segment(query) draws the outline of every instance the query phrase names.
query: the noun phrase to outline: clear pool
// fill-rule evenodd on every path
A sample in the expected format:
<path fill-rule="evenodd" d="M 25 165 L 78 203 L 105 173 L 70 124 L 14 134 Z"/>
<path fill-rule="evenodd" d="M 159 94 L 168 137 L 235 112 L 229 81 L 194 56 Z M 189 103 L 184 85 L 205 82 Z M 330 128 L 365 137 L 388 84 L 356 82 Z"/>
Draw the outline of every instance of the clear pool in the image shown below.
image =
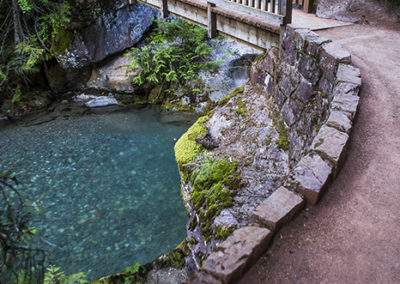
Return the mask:
<path fill-rule="evenodd" d="M 146 263 L 176 247 L 185 236 L 186 213 L 180 196 L 179 187 L 180 178 L 174 156 L 173 147 L 176 141 L 187 129 L 192 121 L 187 118 L 160 114 L 157 107 L 116 113 L 84 116 L 66 120 L 61 118 L 41 125 L 27 127 L 17 126 L 0 129 L 0 169 L 12 169 L 26 189 L 25 195 L 33 201 L 45 193 L 43 200 L 45 209 L 39 227 L 41 247 L 48 251 L 48 264 L 59 266 L 67 274 L 85 271 L 91 279 L 123 271 L 125 267 L 133 265 L 137 262 Z"/>

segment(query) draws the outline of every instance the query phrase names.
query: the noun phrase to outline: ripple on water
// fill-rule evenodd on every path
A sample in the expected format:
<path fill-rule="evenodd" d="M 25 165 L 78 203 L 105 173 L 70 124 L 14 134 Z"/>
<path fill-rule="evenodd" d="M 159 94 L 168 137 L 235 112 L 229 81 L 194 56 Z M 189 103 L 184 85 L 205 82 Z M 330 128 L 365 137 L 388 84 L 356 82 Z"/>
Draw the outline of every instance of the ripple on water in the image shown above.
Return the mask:
<path fill-rule="evenodd" d="M 68 274 L 84 270 L 91 279 L 122 271 L 127 266 L 132 265 L 136 262 L 145 263 L 174 248 L 185 236 L 186 215 L 179 192 L 179 175 L 174 157 L 173 148 L 175 142 L 186 130 L 191 122 L 187 120 L 161 116 L 156 108 L 118 113 L 86 116 L 69 120 L 58 119 L 49 123 L 30 127 L 15 126 L 0 131 L 0 153 L 1 161 L 0 170 L 12 168 L 26 188 L 26 194 L 32 199 L 37 199 L 41 194 L 46 193 L 43 199 L 45 211 L 40 225 L 41 246 L 49 251 L 48 262 L 60 266 Z"/>

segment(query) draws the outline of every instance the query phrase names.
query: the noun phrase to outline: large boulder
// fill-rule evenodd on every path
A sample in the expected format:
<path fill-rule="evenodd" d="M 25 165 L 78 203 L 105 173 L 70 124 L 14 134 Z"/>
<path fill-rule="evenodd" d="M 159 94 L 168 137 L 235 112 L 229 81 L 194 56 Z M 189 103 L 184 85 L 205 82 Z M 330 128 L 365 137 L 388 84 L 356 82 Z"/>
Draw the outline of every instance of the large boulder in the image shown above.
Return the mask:
<path fill-rule="evenodd" d="M 60 34 L 60 37 L 54 50 L 58 53 L 57 60 L 64 69 L 80 69 L 93 63 L 100 62 L 108 56 L 124 50 L 139 42 L 146 31 L 151 25 L 158 12 L 154 9 L 141 3 L 137 3 L 134 5 L 124 5 L 113 7 L 108 11 L 104 9 L 101 13 L 92 15 L 94 17 L 91 22 L 89 17 L 76 20 L 72 24 L 73 29 Z M 80 21 L 89 21 L 89 25 L 82 27 Z"/>
<path fill-rule="evenodd" d="M 368 23 L 373 24 L 385 22 L 388 23 L 398 22 L 400 19 L 400 4 L 398 0 L 343 0 L 339 1 L 335 0 L 318 0 L 317 9 L 316 13 L 318 17 L 327 18 L 332 18 L 338 20 L 350 22 L 368 24 Z M 385 14 L 385 18 L 381 16 Z"/>

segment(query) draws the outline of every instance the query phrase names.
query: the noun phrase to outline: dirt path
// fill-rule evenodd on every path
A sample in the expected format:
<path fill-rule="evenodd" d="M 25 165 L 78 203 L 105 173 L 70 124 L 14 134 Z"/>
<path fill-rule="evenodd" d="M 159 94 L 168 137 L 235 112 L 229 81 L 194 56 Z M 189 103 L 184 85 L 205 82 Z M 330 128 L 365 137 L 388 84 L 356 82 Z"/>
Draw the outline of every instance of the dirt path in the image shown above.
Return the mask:
<path fill-rule="evenodd" d="M 396 29 L 354 25 L 317 32 L 321 35 L 339 42 L 351 52 L 354 65 L 360 68 L 363 76 L 363 85 L 360 95 L 361 99 L 351 139 L 351 148 L 345 164 L 337 179 L 331 184 L 319 204 L 302 212 L 299 216 L 277 234 L 269 250 L 243 278 L 239 283 L 400 283 L 400 25 Z"/>

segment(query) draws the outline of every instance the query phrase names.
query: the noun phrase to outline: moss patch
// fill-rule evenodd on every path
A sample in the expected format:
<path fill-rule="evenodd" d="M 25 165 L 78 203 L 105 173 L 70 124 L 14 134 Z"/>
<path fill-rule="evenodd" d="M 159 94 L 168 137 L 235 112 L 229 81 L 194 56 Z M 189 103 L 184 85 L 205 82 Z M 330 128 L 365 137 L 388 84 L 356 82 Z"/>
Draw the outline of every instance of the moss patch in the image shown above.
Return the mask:
<path fill-rule="evenodd" d="M 185 257 L 189 255 L 190 251 L 187 239 L 186 239 L 180 243 L 173 251 L 158 258 L 153 262 L 153 266 L 157 268 L 172 267 L 179 269 L 183 269 L 185 266 Z"/>
<path fill-rule="evenodd" d="M 288 134 L 283 121 L 281 120 L 277 121 L 279 122 L 273 121 L 275 128 L 279 135 L 277 143 L 279 148 L 285 151 L 287 151 L 289 150 L 290 142 L 289 144 Z"/>
<path fill-rule="evenodd" d="M 50 46 L 50 51 L 52 54 L 56 54 L 61 55 L 65 54 L 66 49 L 68 48 L 70 43 L 73 39 L 73 33 L 67 30 L 64 29 L 59 31 L 57 35 L 53 41 L 51 47 Z"/>
<path fill-rule="evenodd" d="M 223 105 L 227 103 L 230 99 L 240 93 L 243 93 L 244 89 L 245 86 L 241 86 L 241 87 L 236 88 L 227 96 L 218 101 L 217 105 Z"/>
<path fill-rule="evenodd" d="M 120 284 L 131 283 L 144 284 L 146 280 L 147 272 L 148 274 L 149 269 L 137 263 L 137 264 L 131 267 L 127 267 L 124 272 L 105 277 L 96 280 L 91 283 L 93 284 Z"/>
<path fill-rule="evenodd" d="M 237 162 L 229 162 L 226 158 L 218 159 L 207 158 L 191 175 L 190 180 L 192 184 L 193 192 L 191 198 L 195 208 L 199 214 L 199 224 L 204 236 L 208 241 L 214 233 L 212 227 L 212 225 L 215 218 L 220 213 L 222 209 L 231 207 L 233 204 L 233 198 L 239 185 L 241 180 L 239 172 L 237 170 Z"/>
<path fill-rule="evenodd" d="M 203 147 L 194 140 L 199 137 L 204 136 L 207 132 L 207 128 L 203 125 L 208 118 L 204 116 L 198 119 L 189 129 L 186 133 L 184 133 L 174 146 L 175 156 L 178 166 L 180 172 L 183 180 L 187 182 L 189 172 L 185 165 L 194 161 L 197 156 L 203 151 Z"/>

